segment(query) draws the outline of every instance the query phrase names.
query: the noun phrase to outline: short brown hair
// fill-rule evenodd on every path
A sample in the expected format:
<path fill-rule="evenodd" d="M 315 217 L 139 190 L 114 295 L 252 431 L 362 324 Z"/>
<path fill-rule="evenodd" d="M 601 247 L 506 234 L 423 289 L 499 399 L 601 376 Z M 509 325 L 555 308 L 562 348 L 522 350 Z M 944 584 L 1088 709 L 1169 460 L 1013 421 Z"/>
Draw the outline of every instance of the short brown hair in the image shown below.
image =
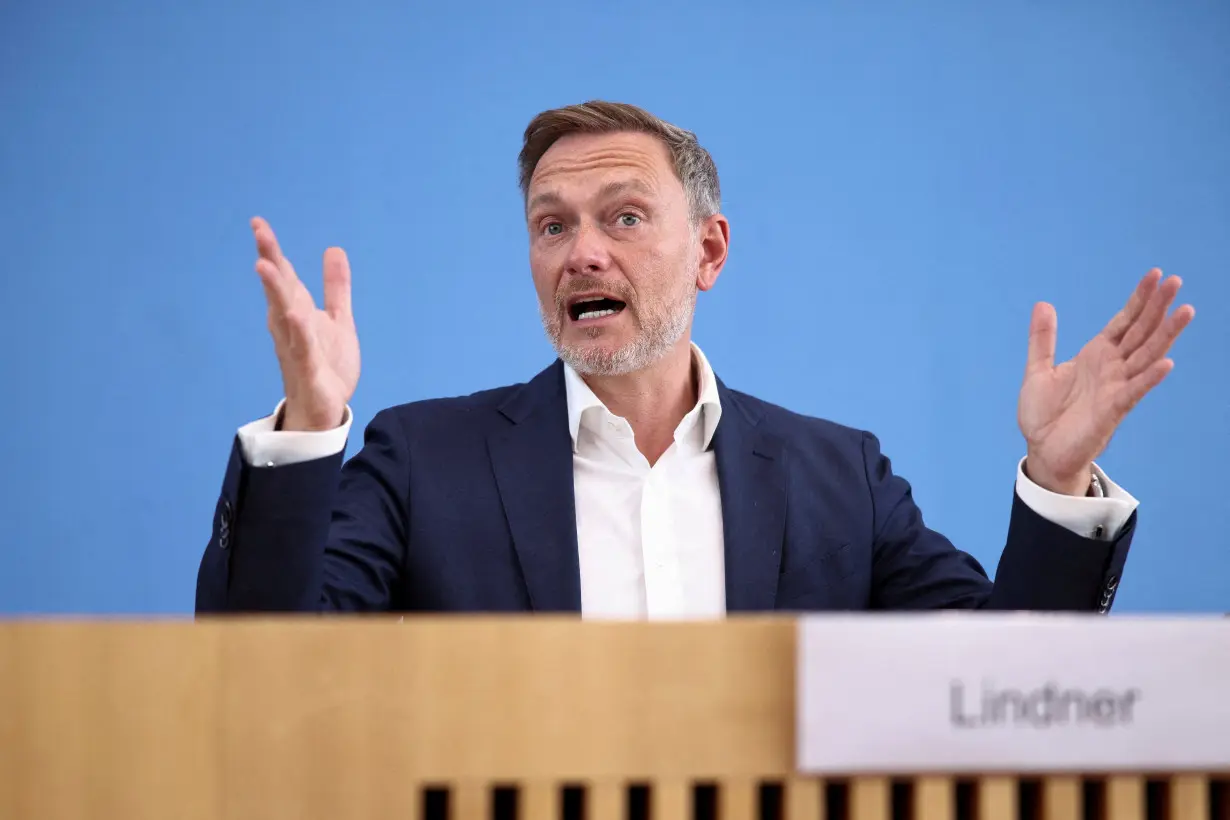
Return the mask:
<path fill-rule="evenodd" d="M 628 104 L 603 101 L 591 101 L 541 112 L 527 126 L 518 160 L 520 188 L 524 199 L 528 197 L 529 184 L 536 166 L 548 149 L 561 137 L 574 133 L 599 134 L 625 132 L 636 132 L 649 134 L 661 140 L 669 150 L 675 172 L 685 189 L 692 217 L 698 221 L 719 212 L 721 203 L 720 188 L 716 166 L 708 151 L 699 144 L 695 134 L 665 121 L 638 107 Z"/>

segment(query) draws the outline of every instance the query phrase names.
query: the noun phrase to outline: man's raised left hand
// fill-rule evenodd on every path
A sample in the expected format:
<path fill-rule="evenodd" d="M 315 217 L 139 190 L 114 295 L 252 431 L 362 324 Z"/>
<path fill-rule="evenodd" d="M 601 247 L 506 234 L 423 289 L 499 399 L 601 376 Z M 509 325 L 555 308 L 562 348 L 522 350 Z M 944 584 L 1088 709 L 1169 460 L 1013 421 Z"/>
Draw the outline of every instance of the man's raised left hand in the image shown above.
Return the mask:
<path fill-rule="evenodd" d="M 1189 304 L 1167 314 L 1182 284 L 1175 275 L 1164 280 L 1160 270 L 1154 269 L 1144 276 L 1124 308 L 1071 360 L 1055 365 L 1057 315 L 1050 303 L 1036 304 L 1031 321 L 1028 360 L 1018 406 L 1018 422 L 1027 444 L 1026 474 L 1034 483 L 1055 493 L 1084 496 L 1090 487 L 1093 461 L 1099 456 L 1126 415 L 1152 389 L 1163 380 L 1175 364 L 1166 354 L 1196 313 Z"/>

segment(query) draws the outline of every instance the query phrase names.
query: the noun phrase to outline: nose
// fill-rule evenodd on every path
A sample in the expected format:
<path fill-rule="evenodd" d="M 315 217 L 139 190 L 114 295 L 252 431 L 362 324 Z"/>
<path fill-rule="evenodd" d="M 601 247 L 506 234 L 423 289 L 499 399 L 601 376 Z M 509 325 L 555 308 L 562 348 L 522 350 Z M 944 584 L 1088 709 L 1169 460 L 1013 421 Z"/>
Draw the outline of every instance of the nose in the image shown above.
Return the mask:
<path fill-rule="evenodd" d="M 569 249 L 565 271 L 571 275 L 591 274 L 604 271 L 610 266 L 610 257 L 605 236 L 601 231 L 588 224 L 583 224 L 575 234 Z"/>

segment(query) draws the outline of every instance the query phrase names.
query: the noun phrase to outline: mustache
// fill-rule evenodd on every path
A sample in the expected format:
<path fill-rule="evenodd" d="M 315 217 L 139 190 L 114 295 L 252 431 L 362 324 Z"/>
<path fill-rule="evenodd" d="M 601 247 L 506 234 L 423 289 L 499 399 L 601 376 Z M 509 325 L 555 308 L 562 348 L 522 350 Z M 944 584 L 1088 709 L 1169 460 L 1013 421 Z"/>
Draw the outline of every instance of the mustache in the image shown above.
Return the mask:
<path fill-rule="evenodd" d="M 566 309 L 569 300 L 576 296 L 596 291 L 601 292 L 631 307 L 636 296 L 626 283 L 618 281 L 589 276 L 576 276 L 569 279 L 566 286 L 558 291 L 555 298 L 556 306 L 561 310 Z"/>

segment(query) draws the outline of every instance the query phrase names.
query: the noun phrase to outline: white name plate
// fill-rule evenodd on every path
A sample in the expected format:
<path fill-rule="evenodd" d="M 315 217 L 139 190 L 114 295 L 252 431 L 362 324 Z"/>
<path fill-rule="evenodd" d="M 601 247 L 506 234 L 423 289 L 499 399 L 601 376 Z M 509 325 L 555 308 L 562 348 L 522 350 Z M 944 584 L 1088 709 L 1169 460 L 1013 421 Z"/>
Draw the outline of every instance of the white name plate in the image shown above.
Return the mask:
<path fill-rule="evenodd" d="M 1133 771 L 1230 770 L 1230 618 L 1138 618 L 1033 614 L 946 613 L 910 615 L 804 616 L 799 627 L 797 767 L 809 773 L 1054 771 Z"/>

